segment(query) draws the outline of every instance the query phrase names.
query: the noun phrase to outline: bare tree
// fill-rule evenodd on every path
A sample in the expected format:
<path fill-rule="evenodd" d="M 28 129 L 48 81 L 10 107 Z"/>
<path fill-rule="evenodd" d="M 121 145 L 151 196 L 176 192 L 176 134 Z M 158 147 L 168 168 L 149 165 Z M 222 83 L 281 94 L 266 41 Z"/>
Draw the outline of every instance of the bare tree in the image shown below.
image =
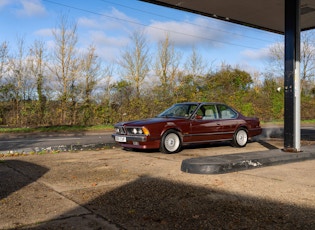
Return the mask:
<path fill-rule="evenodd" d="M 206 66 L 205 61 L 204 61 L 202 56 L 198 52 L 194 46 L 191 53 L 191 54 L 188 58 L 185 64 L 185 71 L 187 75 L 190 75 L 194 77 L 202 76 L 205 74 Z"/>
<path fill-rule="evenodd" d="M 80 72 L 81 76 L 81 85 L 83 104 L 83 121 L 84 125 L 87 125 L 92 116 L 92 104 L 91 106 L 92 98 L 92 94 L 96 87 L 98 80 L 100 69 L 100 64 L 98 60 L 98 58 L 95 53 L 95 47 L 91 46 L 88 49 L 87 53 L 83 56 L 80 62 L 80 66 L 81 70 Z"/>
<path fill-rule="evenodd" d="M 22 107 L 21 102 L 30 99 L 28 94 L 27 92 L 27 88 L 28 72 L 26 63 L 27 55 L 26 57 L 25 46 L 25 42 L 24 38 L 18 36 L 17 41 L 17 54 L 12 57 L 10 61 L 10 71 L 11 75 L 8 81 L 12 88 L 14 100 L 14 109 L 13 111 L 15 120 L 12 122 L 17 125 L 17 124 L 22 125 L 23 123 L 21 115 L 22 111 Z"/>
<path fill-rule="evenodd" d="M 301 75 L 300 73 L 301 79 L 301 90 L 307 90 L 306 87 L 311 80 L 314 79 L 315 75 L 314 70 L 315 72 L 315 61 L 314 63 L 315 55 L 315 35 L 313 31 L 309 32 L 303 32 L 301 38 L 301 56 L 300 65 Z M 284 70 L 284 44 L 279 42 L 275 44 L 269 48 L 269 72 L 273 73 L 275 77 L 283 76 Z"/>
<path fill-rule="evenodd" d="M 8 100 L 7 91 L 8 91 L 7 88 L 5 81 L 5 77 L 6 77 L 9 70 L 9 52 L 8 43 L 5 41 L 1 44 L 0 49 L 0 104 L 0 122 L 1 124 L 5 122 L 6 118 L 5 119 L 5 114 L 7 111 L 3 102 L 4 101 Z"/>
<path fill-rule="evenodd" d="M 268 62 L 267 67 L 268 65 L 267 72 L 272 73 L 276 76 L 275 77 L 283 76 L 284 70 L 284 46 L 283 42 L 278 42 L 269 47 L 269 55 Z"/>
<path fill-rule="evenodd" d="M 314 83 L 312 82 L 312 78 L 314 81 L 315 73 L 315 33 L 312 31 L 308 32 L 306 32 L 302 33 L 302 40 L 301 49 L 302 47 L 301 54 L 301 88 L 305 90 L 306 91 L 310 89 L 312 87 L 314 87 Z M 310 87 L 307 86 L 311 83 Z"/>
<path fill-rule="evenodd" d="M 170 103 L 173 103 L 173 97 L 176 80 L 176 78 L 179 72 L 179 66 L 181 55 L 177 50 L 176 52 L 174 45 L 170 41 L 169 35 L 166 35 L 165 40 L 158 42 L 158 51 L 155 68 L 155 72 L 159 79 L 161 85 L 156 89 L 159 99 L 160 97 L 162 102 L 160 110 L 161 109 L 166 106 Z"/>
<path fill-rule="evenodd" d="M 0 84 L 2 84 L 3 75 L 4 77 L 7 74 L 8 70 L 9 56 L 8 43 L 5 41 L 1 44 L 0 49 Z"/>
<path fill-rule="evenodd" d="M 184 65 L 184 70 L 183 74 L 179 76 L 177 84 L 177 93 L 178 97 L 182 98 L 182 100 L 188 100 L 187 97 L 198 101 L 202 99 L 202 93 L 201 89 L 205 83 L 205 77 L 210 71 L 212 67 L 212 62 L 208 67 L 200 52 L 199 54 L 197 50 L 194 46 L 190 55 L 187 59 Z"/>
<path fill-rule="evenodd" d="M 77 36 L 77 25 L 70 22 L 68 19 L 67 15 L 61 15 L 57 28 L 53 30 L 53 34 L 55 42 L 55 51 L 53 55 L 52 65 L 50 68 L 52 73 L 56 78 L 58 82 L 60 91 L 61 111 L 60 123 L 65 124 L 69 117 L 68 121 L 72 124 L 75 119 L 76 93 L 76 83 L 78 71 L 78 60 L 76 52 L 76 47 L 78 39 Z M 67 117 L 67 112 L 70 114 Z"/>
<path fill-rule="evenodd" d="M 160 81 L 163 86 L 167 85 L 171 87 L 174 85 L 176 74 L 178 73 L 179 63 L 181 57 L 180 53 L 176 51 L 174 46 L 170 41 L 169 35 L 166 35 L 165 40 L 158 43 L 158 52 L 155 69 L 157 76 L 159 76 Z"/>
<path fill-rule="evenodd" d="M 10 68 L 10 64 L 9 49 L 8 44 L 7 42 L 3 42 L 0 47 L 0 89 L 0 99 L 3 100 L 8 100 L 10 99 L 8 91 L 9 91 L 7 82 L 6 82 L 9 72 Z"/>
<path fill-rule="evenodd" d="M 46 107 L 46 99 L 47 99 L 44 92 L 44 84 L 46 80 L 45 75 L 46 71 L 45 64 L 45 46 L 44 42 L 40 41 L 36 40 L 38 41 L 35 41 L 30 49 L 29 54 L 28 60 L 29 64 L 30 72 L 34 79 L 37 95 L 36 111 L 35 111 L 38 116 L 37 122 L 38 124 L 42 124 L 43 122 L 44 114 Z"/>
<path fill-rule="evenodd" d="M 142 85 L 149 71 L 150 63 L 149 48 L 145 36 L 143 32 L 135 31 L 130 37 L 132 43 L 124 52 L 119 63 L 122 68 L 122 74 L 126 80 L 130 81 L 131 84 L 134 85 L 136 92 L 136 98 L 140 99 Z"/>
<path fill-rule="evenodd" d="M 100 101 L 107 102 L 108 107 L 110 105 L 111 97 L 111 91 L 113 87 L 112 81 L 113 71 L 114 71 L 112 66 L 109 65 L 102 68 L 102 75 L 101 73 L 102 78 L 102 82 L 101 87 L 102 87 L 103 95 L 101 96 L 102 100 Z"/>

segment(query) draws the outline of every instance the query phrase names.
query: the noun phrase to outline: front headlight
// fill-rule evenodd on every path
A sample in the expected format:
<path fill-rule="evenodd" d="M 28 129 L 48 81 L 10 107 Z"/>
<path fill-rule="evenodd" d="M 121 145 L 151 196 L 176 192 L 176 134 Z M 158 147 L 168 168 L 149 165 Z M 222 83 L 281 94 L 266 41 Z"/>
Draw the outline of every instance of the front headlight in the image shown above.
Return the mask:
<path fill-rule="evenodd" d="M 146 135 L 146 136 L 150 135 L 150 134 L 149 130 L 145 127 L 132 127 L 128 128 L 128 133 L 134 135 Z"/>
<path fill-rule="evenodd" d="M 132 131 L 133 134 L 137 134 L 140 133 L 140 129 L 138 128 L 133 128 Z"/>

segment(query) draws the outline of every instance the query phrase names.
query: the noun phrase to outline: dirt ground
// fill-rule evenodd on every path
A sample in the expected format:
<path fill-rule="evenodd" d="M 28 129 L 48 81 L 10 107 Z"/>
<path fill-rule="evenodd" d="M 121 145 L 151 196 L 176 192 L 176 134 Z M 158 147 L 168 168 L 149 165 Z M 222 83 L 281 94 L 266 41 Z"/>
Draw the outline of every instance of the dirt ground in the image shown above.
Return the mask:
<path fill-rule="evenodd" d="M 178 154 L 163 154 L 155 151 L 145 152 L 126 151 L 119 148 L 91 151 L 9 157 L 0 158 L 0 229 L 6 229 L 195 229 L 315 229 L 315 160 L 299 162 L 231 173 L 214 175 L 188 174 L 180 170 L 182 160 L 193 157 L 208 156 L 267 150 L 271 147 L 282 148 L 282 141 L 276 140 L 270 142 L 251 142 L 244 148 L 234 148 L 226 143 L 186 148 Z"/>

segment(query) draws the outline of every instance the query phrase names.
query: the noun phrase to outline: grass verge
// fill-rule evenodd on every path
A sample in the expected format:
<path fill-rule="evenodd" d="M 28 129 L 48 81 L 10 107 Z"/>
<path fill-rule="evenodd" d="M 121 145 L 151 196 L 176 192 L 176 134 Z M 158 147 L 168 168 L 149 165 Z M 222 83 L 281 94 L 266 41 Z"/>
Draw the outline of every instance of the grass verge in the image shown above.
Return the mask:
<path fill-rule="evenodd" d="M 14 128 L 10 127 L 0 127 L 0 133 L 26 133 L 45 132 L 72 132 L 101 131 L 111 131 L 113 130 L 113 126 L 107 125 L 85 126 L 73 126 L 64 125 L 60 126 L 53 126 L 33 127 L 18 127 Z"/>

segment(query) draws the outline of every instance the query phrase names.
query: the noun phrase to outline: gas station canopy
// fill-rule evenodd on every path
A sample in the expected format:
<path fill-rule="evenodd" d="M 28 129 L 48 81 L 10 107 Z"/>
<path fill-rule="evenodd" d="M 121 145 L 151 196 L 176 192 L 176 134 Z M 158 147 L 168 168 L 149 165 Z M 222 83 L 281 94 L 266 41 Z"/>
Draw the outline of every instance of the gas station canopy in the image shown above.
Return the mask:
<path fill-rule="evenodd" d="M 227 21 L 247 26 L 269 31 L 277 33 L 284 34 L 285 30 L 285 0 L 208 0 L 141 0 L 143 1 L 190 12 L 202 15 L 209 17 Z M 300 15 L 300 27 L 301 31 L 307 30 L 315 28 L 315 0 L 301 0 Z"/>

